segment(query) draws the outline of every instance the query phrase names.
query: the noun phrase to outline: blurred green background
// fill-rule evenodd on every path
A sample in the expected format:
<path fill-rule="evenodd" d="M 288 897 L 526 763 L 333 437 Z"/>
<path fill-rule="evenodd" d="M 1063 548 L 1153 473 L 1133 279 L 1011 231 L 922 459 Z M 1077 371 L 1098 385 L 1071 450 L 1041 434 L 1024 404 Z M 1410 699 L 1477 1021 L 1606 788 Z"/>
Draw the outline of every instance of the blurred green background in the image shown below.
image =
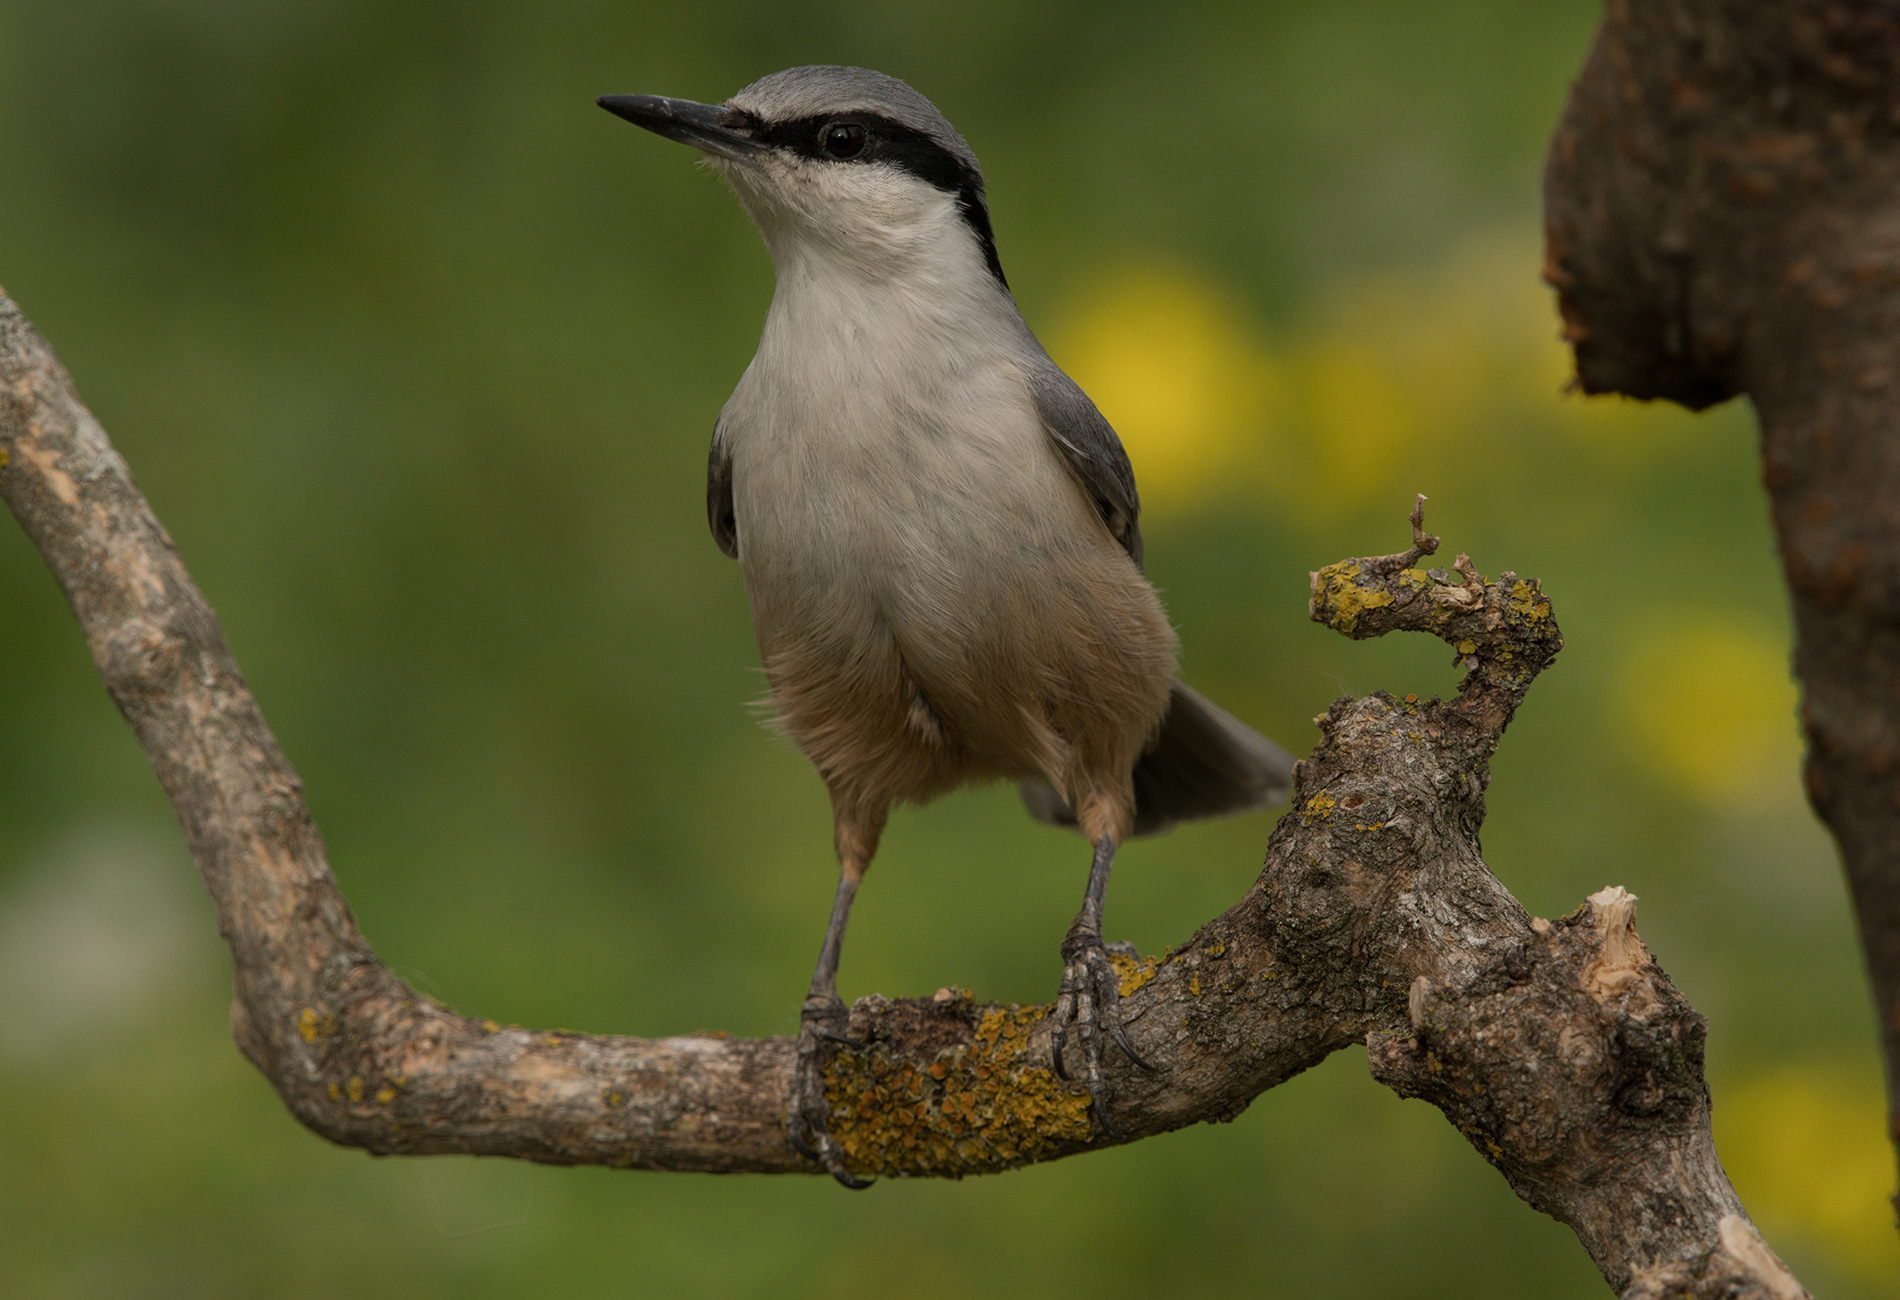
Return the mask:
<path fill-rule="evenodd" d="M 1486 857 L 1532 912 L 1558 916 L 1612 882 L 1638 893 L 1643 937 L 1710 1023 L 1709 1062 L 1721 1152 L 1751 1212 L 1817 1294 L 1889 1295 L 1897 1269 L 1871 1012 L 1832 851 L 1799 797 L 1787 620 L 1745 408 L 1702 416 L 1562 396 L 1568 366 L 1538 273 L 1541 152 L 1597 19 L 1588 0 L 1320 0 L 1274 4 L 566 4 L 15 0 L 0 11 L 0 281 L 55 345 L 191 565 L 308 794 L 366 935 L 415 984 L 471 1015 L 637 1035 L 791 1032 L 834 882 L 825 796 L 805 762 L 755 726 L 756 668 L 738 572 L 707 537 L 700 491 L 711 420 L 750 355 L 770 289 L 769 262 L 733 199 L 682 150 L 598 111 L 596 93 L 655 92 L 717 101 L 763 73 L 801 62 L 860 62 L 906 78 L 941 105 L 985 161 L 1003 261 L 1030 322 L 1123 432 L 1144 485 L 1150 569 L 1183 633 L 1187 678 L 1300 752 L 1337 693 L 1449 691 L 1455 678 L 1442 644 L 1348 644 L 1305 621 L 1306 572 L 1335 558 L 1400 549 L 1415 490 L 1448 551 L 1543 579 L 1568 637 L 1497 756 Z M 0 546 L 0 1277 L 15 1296 L 1026 1296 L 1171 1290 L 1205 1296 L 1602 1296 L 1603 1285 L 1569 1233 L 1527 1209 L 1434 1111 L 1373 1086 L 1351 1051 L 1262 1098 L 1238 1121 L 999 1178 L 844 1192 L 822 1178 L 711 1179 L 464 1160 L 391 1161 L 333 1148 L 295 1125 L 227 1040 L 228 964 L 174 824 L 39 559 L 9 524 Z M 1087 856 L 993 788 L 897 814 L 854 921 L 842 991 L 919 995 L 953 982 L 991 999 L 1048 999 Z M 1259 867 L 1268 817 L 1184 829 L 1124 853 L 1108 912 L 1111 933 L 1157 951 L 1237 900 Z"/>

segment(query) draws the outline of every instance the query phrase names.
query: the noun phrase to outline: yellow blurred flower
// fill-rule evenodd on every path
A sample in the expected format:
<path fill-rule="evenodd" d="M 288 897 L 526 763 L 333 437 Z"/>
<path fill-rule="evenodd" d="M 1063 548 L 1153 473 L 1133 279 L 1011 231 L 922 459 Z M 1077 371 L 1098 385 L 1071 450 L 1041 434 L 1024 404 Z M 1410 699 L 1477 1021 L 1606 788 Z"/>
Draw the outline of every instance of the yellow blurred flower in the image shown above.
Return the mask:
<path fill-rule="evenodd" d="M 1563 417 L 1559 394 L 1568 366 L 1549 293 L 1536 280 L 1537 249 L 1525 231 L 1505 230 L 1475 239 L 1435 266 L 1379 273 L 1352 284 L 1294 349 L 1288 379 L 1311 480 L 1304 495 L 1317 511 L 1455 489 L 1475 456 L 1490 456 L 1500 435 L 1517 437 L 1521 422 Z M 1521 442 L 1511 450 L 1516 458 L 1534 455 L 1534 447 Z"/>
<path fill-rule="evenodd" d="M 1513 458 L 1532 464 L 1553 435 L 1582 447 L 1605 466 L 1639 469 L 1686 437 L 1705 435 L 1706 424 L 1671 406 L 1563 395 L 1572 368 L 1551 293 L 1536 277 L 1540 254 L 1533 230 L 1511 228 L 1479 236 L 1435 266 L 1375 273 L 1355 281 L 1294 338 L 1271 344 L 1244 305 L 1214 278 L 1178 264 L 1130 262 L 1093 281 L 1047 333 L 1053 355 L 1095 401 L 1128 447 L 1146 502 L 1169 511 L 1240 497 L 1315 516 L 1382 500 L 1409 501 L 1411 493 L 1453 490 L 1475 456 L 1493 455 L 1502 442 Z"/>
<path fill-rule="evenodd" d="M 1090 296 L 1076 304 L 1051 332 L 1052 355 L 1090 396 L 1121 437 L 1134 465 L 1145 505 L 1176 507 L 1221 493 L 1265 465 L 1266 420 L 1278 382 L 1275 368 L 1240 304 L 1217 286 L 1183 267 L 1156 265 L 1130 265 L 1099 280 Z"/>
<path fill-rule="evenodd" d="M 1892 1149 L 1885 1137 L 1885 1103 L 1878 1070 L 1870 1060 L 1788 1067 L 1715 1091 L 1714 1126 L 1719 1154 L 1746 1206 L 1772 1244 L 1779 1236 L 1800 1235 L 1823 1247 L 1847 1269 L 1869 1278 L 1900 1276 L 1900 1241 L 1896 1241 L 1889 1195 L 1894 1174 Z"/>
<path fill-rule="evenodd" d="M 1397 498 L 1431 484 L 1408 485 L 1406 463 L 1419 438 L 1417 410 L 1390 355 L 1381 355 L 1374 343 L 1343 332 L 1316 339 L 1305 351 L 1298 369 L 1299 386 L 1314 442 L 1315 502 L 1357 505 L 1381 495 Z"/>
<path fill-rule="evenodd" d="M 1767 781 L 1785 782 L 1797 759 L 1796 698 L 1785 637 L 1772 630 L 1700 612 L 1632 637 L 1626 649 L 1615 688 L 1616 712 L 1628 748 L 1640 763 L 1695 795 L 1714 802 L 1749 798 Z"/>

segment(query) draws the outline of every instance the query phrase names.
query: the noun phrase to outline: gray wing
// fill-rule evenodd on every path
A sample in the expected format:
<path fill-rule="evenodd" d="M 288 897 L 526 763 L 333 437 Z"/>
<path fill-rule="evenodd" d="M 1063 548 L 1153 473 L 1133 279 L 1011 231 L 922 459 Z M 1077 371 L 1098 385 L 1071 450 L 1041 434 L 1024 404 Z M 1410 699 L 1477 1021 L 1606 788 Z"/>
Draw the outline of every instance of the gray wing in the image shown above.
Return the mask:
<path fill-rule="evenodd" d="M 713 537 L 720 550 L 729 558 L 738 558 L 738 542 L 733 490 L 731 454 L 716 423 L 709 454 L 706 491 L 708 520 Z"/>
<path fill-rule="evenodd" d="M 1029 371 L 1029 386 L 1035 410 L 1053 441 L 1090 495 L 1107 528 L 1140 568 L 1143 560 L 1143 546 L 1139 526 L 1139 501 L 1132 468 L 1118 436 L 1081 388 L 1045 355 Z"/>

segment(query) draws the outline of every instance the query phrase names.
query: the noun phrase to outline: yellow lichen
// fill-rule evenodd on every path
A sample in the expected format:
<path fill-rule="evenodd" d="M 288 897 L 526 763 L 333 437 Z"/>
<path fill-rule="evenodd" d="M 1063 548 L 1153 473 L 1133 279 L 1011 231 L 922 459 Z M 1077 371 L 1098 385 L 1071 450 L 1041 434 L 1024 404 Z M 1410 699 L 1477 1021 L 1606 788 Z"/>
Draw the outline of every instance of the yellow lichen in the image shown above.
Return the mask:
<path fill-rule="evenodd" d="M 298 1015 L 297 1026 L 299 1034 L 307 1044 L 312 1044 L 320 1036 L 333 1036 L 338 1032 L 335 1016 L 331 1014 L 319 1014 L 311 1007 L 305 1006 Z"/>
<path fill-rule="evenodd" d="M 1308 799 L 1305 811 L 1309 817 L 1315 815 L 1324 818 L 1329 818 L 1337 803 L 1336 797 L 1323 790 Z"/>
<path fill-rule="evenodd" d="M 1360 566 L 1350 560 L 1322 567 L 1313 577 L 1313 589 L 1316 602 L 1322 599 L 1332 612 L 1331 623 L 1343 635 L 1352 635 L 1362 614 L 1369 610 L 1392 605 L 1394 597 L 1388 592 L 1361 586 L 1357 580 L 1363 575 Z"/>
<path fill-rule="evenodd" d="M 1162 959 L 1153 957 L 1133 957 L 1117 953 L 1109 953 L 1109 959 L 1119 978 L 1118 992 L 1121 997 L 1127 998 L 1154 978 L 1162 965 Z"/>
<path fill-rule="evenodd" d="M 951 1176 L 998 1171 L 1056 1155 L 1091 1132 L 1088 1094 L 1063 1087 L 1050 1070 L 1025 1059 L 1030 1033 L 1046 1009 L 1011 1006 L 987 1010 L 976 1024 L 970 1043 L 948 1049 L 922 1068 L 876 1044 L 862 1050 L 842 1050 L 833 1056 L 826 1069 L 826 1096 L 831 1108 L 830 1129 L 854 1171 L 874 1175 Z M 1153 960 L 1128 964 L 1139 969 Z"/>
<path fill-rule="evenodd" d="M 1520 579 L 1513 586 L 1509 604 L 1512 614 L 1534 622 L 1546 621 L 1550 613 L 1550 602 L 1534 584 Z"/>

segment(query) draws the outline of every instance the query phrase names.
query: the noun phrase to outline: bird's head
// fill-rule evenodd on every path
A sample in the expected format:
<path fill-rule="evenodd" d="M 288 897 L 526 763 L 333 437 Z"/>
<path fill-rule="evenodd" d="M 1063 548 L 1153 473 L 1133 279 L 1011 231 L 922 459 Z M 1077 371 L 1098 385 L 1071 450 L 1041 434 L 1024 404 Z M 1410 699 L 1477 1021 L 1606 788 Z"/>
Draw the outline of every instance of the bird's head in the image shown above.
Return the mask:
<path fill-rule="evenodd" d="M 600 96 L 601 107 L 660 135 L 698 148 L 727 180 L 762 232 L 776 260 L 813 254 L 873 276 L 901 274 L 914 260 L 974 255 L 999 285 L 1003 285 L 978 161 L 966 141 L 930 102 L 900 80 L 867 69 L 811 65 L 771 74 L 717 106 L 651 95 Z"/>

